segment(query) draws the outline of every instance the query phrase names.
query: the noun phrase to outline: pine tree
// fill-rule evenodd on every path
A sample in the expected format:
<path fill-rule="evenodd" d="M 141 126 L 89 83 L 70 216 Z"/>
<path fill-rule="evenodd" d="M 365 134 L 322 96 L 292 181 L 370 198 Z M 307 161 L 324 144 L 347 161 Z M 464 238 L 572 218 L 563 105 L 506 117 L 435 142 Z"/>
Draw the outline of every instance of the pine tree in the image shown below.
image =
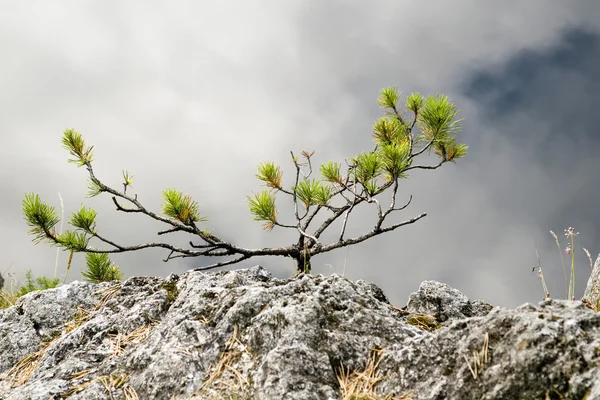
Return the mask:
<path fill-rule="evenodd" d="M 345 169 L 340 162 L 327 162 L 319 167 L 320 179 L 311 178 L 313 171 L 311 156 L 315 153 L 302 151 L 300 157 L 290 152 L 295 171 L 291 187 L 284 187 L 281 167 L 271 162 L 260 163 L 256 176 L 267 188 L 247 198 L 249 209 L 255 220 L 263 223 L 264 230 L 291 229 L 298 232 L 298 241 L 286 247 L 249 249 L 230 243 L 197 225 L 207 219 L 200 215 L 198 203 L 172 187 L 163 191 L 162 216 L 143 206 L 137 195 L 127 195 L 127 188 L 133 184 L 128 172 L 123 172 L 123 192 L 105 185 L 93 172 L 92 147 L 86 147 L 81 134 L 71 129 L 64 131 L 62 144 L 74 158 L 68 161 L 87 169 L 89 176 L 89 197 L 109 193 L 118 211 L 126 213 L 141 213 L 168 225 L 169 229 L 157 233 L 161 235 L 176 232 L 186 232 L 197 238 L 201 243 L 190 242 L 190 248 L 183 248 L 160 242 L 128 246 L 122 246 L 98 233 L 95 220 L 97 211 L 84 207 L 73 213 L 70 223 L 76 230 L 57 234 L 55 226 L 59 221 L 54 208 L 41 201 L 37 194 L 26 194 L 23 204 L 23 211 L 35 244 L 44 241 L 77 252 L 97 254 L 120 253 L 158 247 L 170 250 L 165 262 L 173 258 L 207 256 L 229 259 L 196 269 L 206 270 L 236 263 L 258 256 L 282 256 L 294 258 L 298 273 L 310 273 L 312 257 L 340 248 L 357 244 L 376 236 L 416 222 L 425 217 L 424 213 L 398 223 L 384 226 L 385 220 L 394 212 L 406 209 L 412 200 L 412 196 L 400 207 L 396 202 L 400 179 L 407 178 L 409 171 L 417 169 L 433 170 L 465 156 L 468 146 L 455 142 L 461 120 L 456 119 L 460 111 L 446 96 L 439 95 L 427 97 L 415 92 L 407 96 L 404 106 L 400 102 L 400 93 L 395 87 L 382 89 L 378 102 L 385 114 L 374 123 L 372 135 L 375 145 L 373 150 L 365 151 L 346 161 Z M 346 237 L 346 228 L 350 214 L 362 204 L 373 205 L 377 218 L 369 231 L 356 237 Z M 279 218 L 276 200 L 278 195 L 290 198 L 294 207 L 293 222 L 284 222 Z M 322 243 L 321 236 L 335 221 L 341 221 L 341 230 L 337 240 L 331 243 Z M 434 165 L 417 165 L 414 159 L 432 150 L 439 160 Z M 385 208 L 380 199 L 380 194 L 392 190 L 391 204 Z M 98 249 L 88 244 L 93 237 L 111 248 Z M 311 225 L 320 213 L 328 216 L 317 228 Z M 98 273 L 109 271 L 99 270 L 110 264 L 97 259 Z"/>

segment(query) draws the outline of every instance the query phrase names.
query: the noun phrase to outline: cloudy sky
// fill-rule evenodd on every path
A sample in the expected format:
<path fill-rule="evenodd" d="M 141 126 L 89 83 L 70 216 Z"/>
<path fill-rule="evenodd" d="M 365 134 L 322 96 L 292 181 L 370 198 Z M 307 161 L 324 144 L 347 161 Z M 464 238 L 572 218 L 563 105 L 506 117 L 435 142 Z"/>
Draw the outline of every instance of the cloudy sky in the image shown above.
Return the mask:
<path fill-rule="evenodd" d="M 445 94 L 462 110 L 463 130 L 457 140 L 470 146 L 467 158 L 433 171 L 416 171 L 400 186 L 399 202 L 414 196 L 411 206 L 394 216 L 396 222 L 427 212 L 425 219 L 361 244 L 314 258 L 314 273 L 344 273 L 350 279 L 366 279 L 380 285 L 394 304 L 402 306 L 423 280 L 441 280 L 469 295 L 507 308 L 542 299 L 543 293 L 532 267 L 536 264 L 535 241 L 553 297 L 566 297 L 559 252 L 549 230 L 556 232 L 565 246 L 563 230 L 572 225 L 580 234 L 576 239 L 577 297 L 582 295 L 590 270 L 583 246 L 596 257 L 600 251 L 599 171 L 600 35 L 600 4 L 595 0 L 570 2 L 547 0 L 488 2 L 473 0 L 438 1 L 426 6 L 420 1 L 218 1 L 129 2 L 125 1 L 3 1 L 0 16 L 0 108 L 0 186 L 0 274 L 14 273 L 22 281 L 25 271 L 53 276 L 57 248 L 33 244 L 20 209 L 25 193 L 35 192 L 60 212 L 59 192 L 64 201 L 65 220 L 82 204 L 98 209 L 98 231 L 124 246 L 159 240 L 184 246 L 190 238 L 183 234 L 157 237 L 156 232 L 167 227 L 140 215 L 117 213 L 108 195 L 87 199 L 86 170 L 67 163 L 68 153 L 61 146 L 62 132 L 73 127 L 94 147 L 96 176 L 118 190 L 123 168 L 135 175 L 132 191 L 146 207 L 160 212 L 162 188 L 174 187 L 193 197 L 210 220 L 205 226 L 235 244 L 249 248 L 293 244 L 295 234 L 278 229 L 266 233 L 247 211 L 246 196 L 262 189 L 254 174 L 260 161 L 280 162 L 289 185 L 294 171 L 288 151 L 316 150 L 313 163 L 344 160 L 372 147 L 370 126 L 382 114 L 375 102 L 380 88 L 395 85 L 404 93 Z M 126 275 L 168 275 L 215 262 L 211 258 L 162 261 L 168 254 L 164 249 L 112 255 Z M 295 267 L 291 258 L 257 258 L 227 268 L 243 268 L 261 264 L 279 278 L 292 275 Z M 375 211 L 365 205 L 350 223 L 350 232 L 357 235 L 371 228 Z M 79 279 L 86 258 L 76 255 L 68 280 Z M 281 220 L 292 222 L 286 198 L 281 196 Z M 60 252 L 59 275 L 63 273 L 68 253 Z"/>

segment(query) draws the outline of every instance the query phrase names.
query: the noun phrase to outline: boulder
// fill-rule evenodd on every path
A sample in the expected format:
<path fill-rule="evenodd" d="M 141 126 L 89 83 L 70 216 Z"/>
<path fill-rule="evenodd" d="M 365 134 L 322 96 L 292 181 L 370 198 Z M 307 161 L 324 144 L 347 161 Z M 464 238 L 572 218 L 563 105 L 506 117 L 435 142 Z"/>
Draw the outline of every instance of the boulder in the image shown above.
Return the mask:
<path fill-rule="evenodd" d="M 600 316 L 578 301 L 545 300 L 537 305 L 526 304 L 514 310 L 498 308 L 481 301 L 472 301 L 457 290 L 436 281 L 425 281 L 403 309 L 390 304 L 380 287 L 364 281 L 351 281 L 339 275 L 276 279 L 260 266 L 248 269 L 210 273 L 191 271 L 165 278 L 139 277 L 97 285 L 78 282 L 23 296 L 16 305 L 0 312 L 0 400 L 189 399 L 478 399 L 600 399 Z"/>

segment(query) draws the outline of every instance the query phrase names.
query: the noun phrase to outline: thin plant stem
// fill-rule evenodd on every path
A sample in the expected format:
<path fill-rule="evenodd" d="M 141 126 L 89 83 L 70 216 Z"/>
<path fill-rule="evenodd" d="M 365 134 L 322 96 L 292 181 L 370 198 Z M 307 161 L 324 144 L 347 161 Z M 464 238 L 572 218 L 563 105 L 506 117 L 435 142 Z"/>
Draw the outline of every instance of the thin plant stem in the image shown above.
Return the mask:
<path fill-rule="evenodd" d="M 545 298 L 550 298 L 550 295 L 544 278 L 540 259 L 537 247 L 537 243 L 535 241 L 536 255 L 536 256 L 538 264 L 537 266 L 538 270 L 538 277 L 541 281 L 544 292 Z"/>
<path fill-rule="evenodd" d="M 565 236 L 571 240 L 570 244 L 566 250 L 565 249 L 566 253 L 571 255 L 572 264 L 571 265 L 571 276 L 569 284 L 569 291 L 568 298 L 575 301 L 575 262 L 574 239 L 579 233 L 575 231 L 572 227 L 567 228 L 569 229 L 565 229 Z"/>
<path fill-rule="evenodd" d="M 575 265 L 574 263 L 575 259 L 574 242 L 574 238 L 575 237 L 571 236 L 571 256 L 572 262 L 571 269 L 570 290 L 570 299 L 573 300 L 575 299 L 574 295 L 575 291 Z"/>
<path fill-rule="evenodd" d="M 559 254 L 561 258 L 561 262 L 564 276 L 564 280 L 565 286 L 567 290 L 567 298 L 569 298 L 569 284 L 567 280 L 566 270 L 564 262 L 564 259 L 562 255 L 562 249 L 561 249 L 557 235 L 551 230 L 550 231 L 550 232 L 554 238 L 558 248 L 559 248 Z"/>
<path fill-rule="evenodd" d="M 66 283 L 67 276 L 70 268 L 74 251 L 72 248 L 70 251 L 67 265 L 63 281 L 63 284 Z"/>

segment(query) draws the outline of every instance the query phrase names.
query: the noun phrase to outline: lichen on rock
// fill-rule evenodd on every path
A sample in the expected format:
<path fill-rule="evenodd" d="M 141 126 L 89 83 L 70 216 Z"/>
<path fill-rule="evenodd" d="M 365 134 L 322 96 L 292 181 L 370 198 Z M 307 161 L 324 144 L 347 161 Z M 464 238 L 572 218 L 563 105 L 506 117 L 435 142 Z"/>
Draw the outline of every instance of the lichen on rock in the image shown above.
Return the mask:
<path fill-rule="evenodd" d="M 165 278 L 135 277 L 120 283 L 94 285 L 78 282 L 24 296 L 15 305 L 0 312 L 0 400 L 97 399 L 281 399 L 342 399 L 342 396 L 373 399 L 569 399 L 600 399 L 600 316 L 578 301 L 547 300 L 537 305 L 527 304 L 514 310 L 498 308 L 481 301 L 472 301 L 455 289 L 436 281 L 425 281 L 403 309 L 392 305 L 379 287 L 364 281 L 351 281 L 339 275 L 325 276 L 303 275 L 295 279 L 276 279 L 260 266 L 249 269 L 208 273 L 190 271 Z"/>

